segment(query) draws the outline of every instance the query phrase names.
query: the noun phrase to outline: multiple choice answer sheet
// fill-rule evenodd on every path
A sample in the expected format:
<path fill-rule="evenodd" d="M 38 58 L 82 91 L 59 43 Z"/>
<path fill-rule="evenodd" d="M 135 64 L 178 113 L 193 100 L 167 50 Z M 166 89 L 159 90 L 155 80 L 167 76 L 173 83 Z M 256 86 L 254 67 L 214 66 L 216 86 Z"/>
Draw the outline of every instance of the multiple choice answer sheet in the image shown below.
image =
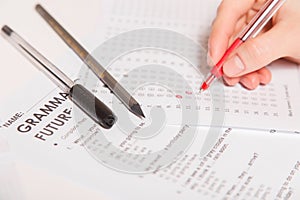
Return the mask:
<path fill-rule="evenodd" d="M 214 15 L 214 9 L 213 4 L 217 6 L 217 2 L 206 4 L 202 2 L 190 1 L 185 2 L 181 1 L 177 3 L 167 1 L 163 3 L 156 1 L 150 3 L 146 1 L 131 1 L 130 7 L 126 2 L 116 0 L 111 2 L 111 14 L 105 16 L 104 29 L 100 29 L 103 37 L 107 39 L 104 43 L 96 47 L 92 53 L 118 81 L 138 99 L 146 113 L 147 119 L 152 120 L 151 109 L 159 107 L 164 110 L 165 114 L 168 118 L 166 124 L 177 125 L 183 122 L 190 125 L 215 126 L 222 126 L 252 129 L 274 129 L 289 132 L 298 131 L 299 127 L 297 120 L 300 116 L 300 98 L 298 92 L 300 85 L 300 74 L 298 65 L 284 61 L 278 61 L 271 64 L 269 68 L 272 72 L 272 82 L 265 86 L 259 86 L 255 91 L 249 91 L 238 85 L 234 87 L 224 87 L 223 83 L 215 83 L 208 92 L 199 93 L 199 89 L 202 82 L 206 77 L 210 68 L 206 63 L 206 48 L 210 25 Z M 116 101 L 108 95 L 109 92 L 91 71 L 83 65 L 79 75 L 79 82 L 83 83 L 101 98 L 113 105 Z M 181 7 L 185 7 L 189 12 L 183 12 Z M 187 119 L 183 118 L 186 116 L 194 116 Z M 281 76 L 284 70 L 285 76 Z"/>

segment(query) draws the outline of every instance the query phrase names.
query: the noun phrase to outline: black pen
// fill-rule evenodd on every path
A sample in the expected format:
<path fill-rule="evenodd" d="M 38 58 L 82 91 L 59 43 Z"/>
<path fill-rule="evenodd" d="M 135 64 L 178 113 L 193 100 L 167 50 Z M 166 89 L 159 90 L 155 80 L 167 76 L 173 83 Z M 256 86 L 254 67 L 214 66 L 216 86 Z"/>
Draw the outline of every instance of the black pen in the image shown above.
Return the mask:
<path fill-rule="evenodd" d="M 144 118 L 145 116 L 138 102 L 134 98 L 134 97 L 129 94 L 123 86 L 119 84 L 109 72 L 90 54 L 85 50 L 83 46 L 70 35 L 51 15 L 39 4 L 35 6 L 37 11 L 42 17 L 50 26 L 60 37 L 80 58 L 95 74 L 112 92 L 125 106 L 128 110 L 140 118 Z"/>
<path fill-rule="evenodd" d="M 5 39 L 6 39 L 17 49 L 25 56 L 40 70 L 48 77 L 65 92 L 69 94 L 69 98 L 85 113 L 97 123 L 104 128 L 108 129 L 112 127 L 116 120 L 116 118 L 112 111 L 103 103 L 90 92 L 83 86 L 79 84 L 76 84 L 52 63 L 42 55 L 21 37 L 8 26 L 2 26 L 2 32 Z"/>

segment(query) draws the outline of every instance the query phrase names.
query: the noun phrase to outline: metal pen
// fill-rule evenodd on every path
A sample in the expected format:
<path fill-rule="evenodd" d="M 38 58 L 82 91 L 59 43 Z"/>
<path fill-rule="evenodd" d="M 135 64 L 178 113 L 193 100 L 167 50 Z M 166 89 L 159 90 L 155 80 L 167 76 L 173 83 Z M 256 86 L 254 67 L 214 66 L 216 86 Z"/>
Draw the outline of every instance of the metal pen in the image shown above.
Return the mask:
<path fill-rule="evenodd" d="M 85 50 L 83 46 L 70 35 L 41 5 L 36 5 L 36 10 L 42 17 L 59 36 L 63 40 L 80 58 L 111 91 L 126 107 L 128 110 L 140 118 L 145 117 L 143 112 L 138 102 L 128 93 L 124 87 L 117 82 L 114 78 L 95 58 Z"/>
<path fill-rule="evenodd" d="M 257 35 L 283 4 L 286 0 L 268 0 L 250 22 L 239 35 L 239 36 L 231 45 L 226 51 L 223 56 L 219 61 L 212 69 L 207 79 L 203 83 L 200 88 L 200 92 L 205 91 L 212 84 L 214 80 L 223 76 L 223 66 L 230 54 L 242 44 L 250 38 L 253 38 L 257 36 Z"/>
<path fill-rule="evenodd" d="M 98 124 L 104 128 L 108 129 L 112 127 L 116 120 L 115 116 L 110 109 L 90 92 L 86 88 L 79 84 L 76 84 L 60 70 L 46 58 L 35 49 L 27 42 L 20 36 L 9 27 L 4 25 L 2 28 L 2 34 L 6 40 L 7 40 L 29 60 L 40 70 L 58 86 L 63 91 L 69 95 L 69 99 L 73 101 L 78 107 Z"/>

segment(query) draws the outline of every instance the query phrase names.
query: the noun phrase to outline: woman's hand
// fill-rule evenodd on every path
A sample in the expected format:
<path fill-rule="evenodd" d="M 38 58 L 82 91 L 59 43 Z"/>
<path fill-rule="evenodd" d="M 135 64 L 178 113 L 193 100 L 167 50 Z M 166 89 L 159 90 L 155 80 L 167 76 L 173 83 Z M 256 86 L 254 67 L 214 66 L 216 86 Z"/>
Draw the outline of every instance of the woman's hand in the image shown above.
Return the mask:
<path fill-rule="evenodd" d="M 229 85 L 234 85 L 239 82 L 245 87 L 249 89 L 254 89 L 260 84 L 268 84 L 271 80 L 271 73 L 265 66 L 280 58 L 286 58 L 300 64 L 300 0 L 286 0 L 283 6 L 277 12 L 269 23 L 256 38 L 248 40 L 235 51 L 231 55 L 225 63 L 223 67 L 225 82 Z M 211 64 L 217 63 L 228 47 L 234 40 L 239 32 L 246 26 L 267 0 L 223 0 L 218 9 L 217 16 L 213 24 L 208 46 L 209 46 L 208 58 Z"/>

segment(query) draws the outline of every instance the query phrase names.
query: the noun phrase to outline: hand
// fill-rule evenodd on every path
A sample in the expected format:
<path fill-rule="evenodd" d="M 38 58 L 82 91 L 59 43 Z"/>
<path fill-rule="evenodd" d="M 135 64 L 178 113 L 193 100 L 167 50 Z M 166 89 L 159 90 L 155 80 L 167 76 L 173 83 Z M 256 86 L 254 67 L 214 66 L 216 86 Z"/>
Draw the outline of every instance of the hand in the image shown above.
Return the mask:
<path fill-rule="evenodd" d="M 280 58 L 286 58 L 300 64 L 300 0 L 287 0 L 284 4 L 278 11 L 267 25 L 256 38 L 250 39 L 243 44 L 234 52 L 230 56 L 223 66 L 224 76 L 224 81 L 231 86 L 239 82 L 245 87 L 249 89 L 254 89 L 260 84 L 268 84 L 271 80 L 271 73 L 265 66 Z M 213 24 L 208 46 L 209 46 L 208 59 L 215 64 L 222 56 L 228 47 L 234 40 L 239 32 L 246 26 L 267 0 L 223 0 L 218 9 L 217 16 Z"/>

